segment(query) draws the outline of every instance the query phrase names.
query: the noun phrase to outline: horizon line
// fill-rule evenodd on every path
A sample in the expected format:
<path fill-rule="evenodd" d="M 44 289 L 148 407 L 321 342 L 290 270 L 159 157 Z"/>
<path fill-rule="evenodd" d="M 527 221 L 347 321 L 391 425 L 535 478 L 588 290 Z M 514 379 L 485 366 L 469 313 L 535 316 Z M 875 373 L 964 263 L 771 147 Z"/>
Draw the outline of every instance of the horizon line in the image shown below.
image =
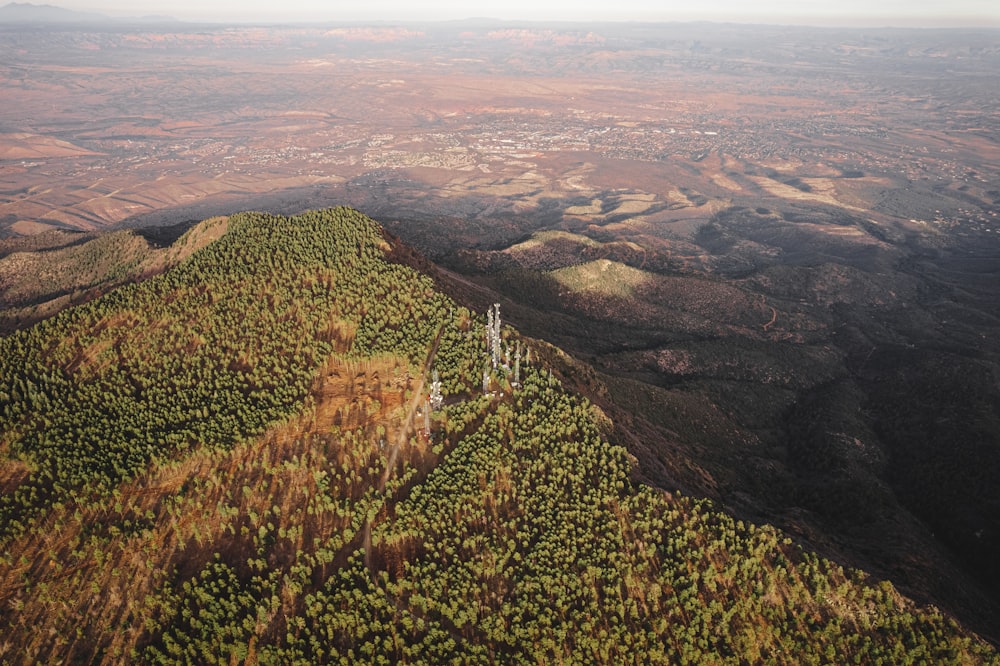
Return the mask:
<path fill-rule="evenodd" d="M 914 17 L 910 20 L 880 20 L 872 17 L 845 15 L 810 21 L 776 17 L 766 18 L 709 18 L 617 19 L 605 18 L 583 19 L 470 17 L 456 18 L 329 17 L 275 18 L 180 18 L 163 14 L 131 15 L 133 14 L 104 14 L 89 20 L 0 20 L 0 27 L 23 25 L 44 26 L 84 26 L 91 28 L 102 24 L 102 19 L 107 19 L 110 25 L 141 23 L 149 25 L 238 26 L 274 27 L 283 26 L 307 26 L 326 27 L 338 25 L 432 25 L 474 23 L 583 26 L 612 25 L 618 26 L 665 25 L 704 25 L 825 29 L 976 30 L 985 31 L 1000 30 L 1000 19 L 980 17 L 930 17 Z"/>

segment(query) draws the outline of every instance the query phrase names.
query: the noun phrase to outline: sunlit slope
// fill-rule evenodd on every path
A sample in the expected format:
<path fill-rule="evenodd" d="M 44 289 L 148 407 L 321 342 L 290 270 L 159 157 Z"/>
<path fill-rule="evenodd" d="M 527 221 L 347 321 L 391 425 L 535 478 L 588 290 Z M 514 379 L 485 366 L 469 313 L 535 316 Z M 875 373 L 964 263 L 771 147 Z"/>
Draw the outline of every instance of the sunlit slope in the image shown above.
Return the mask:
<path fill-rule="evenodd" d="M 122 284 L 150 277 L 176 265 L 198 250 L 217 239 L 226 231 L 228 217 L 216 217 L 193 224 L 182 224 L 171 227 L 142 230 L 131 229 L 105 233 L 88 233 L 54 230 L 32 236 L 0 239 L 0 334 L 28 326 L 52 315 L 64 308 L 91 300 Z M 168 243 L 182 230 L 180 237 Z"/>
<path fill-rule="evenodd" d="M 631 456 L 606 438 L 612 426 L 598 408 L 567 392 L 515 331 L 458 307 L 415 270 L 389 261 L 393 249 L 376 224 L 353 210 L 336 209 L 287 218 L 252 213 L 233 216 L 225 235 L 161 276 L 127 287 L 0 340 L 1 489 L 0 508 L 0 659 L 8 662 L 293 663 L 809 663 L 994 662 L 996 653 L 933 609 L 918 609 L 886 583 L 876 584 L 803 551 L 773 529 L 746 525 L 697 500 L 671 496 L 630 482 Z"/>
<path fill-rule="evenodd" d="M 0 499 L 0 533 L 19 533 L 40 508 L 83 487 L 109 488 L 155 460 L 196 445 L 226 446 L 261 433 L 267 425 L 285 419 L 301 407 L 319 367 L 335 348 L 347 349 L 355 335 L 367 354 L 382 348 L 421 349 L 427 342 L 432 320 L 409 313 L 406 281 L 390 274 L 401 269 L 382 261 L 383 242 L 373 221 L 343 210 L 302 216 L 291 221 L 259 215 L 235 216 L 226 235 L 172 271 L 137 285 L 124 287 L 85 307 L 69 310 L 31 330 L 2 339 L 5 447 L 31 471 L 25 480 Z M 390 287 L 395 298 L 383 298 Z M 377 270 L 389 274 L 380 281 Z"/>

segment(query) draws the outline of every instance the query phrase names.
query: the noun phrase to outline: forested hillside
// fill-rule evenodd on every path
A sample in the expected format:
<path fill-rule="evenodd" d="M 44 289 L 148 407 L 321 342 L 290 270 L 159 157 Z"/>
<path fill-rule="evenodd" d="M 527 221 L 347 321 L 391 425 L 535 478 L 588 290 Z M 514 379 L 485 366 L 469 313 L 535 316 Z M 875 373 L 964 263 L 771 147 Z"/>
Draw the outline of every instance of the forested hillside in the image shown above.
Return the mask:
<path fill-rule="evenodd" d="M 614 429 L 600 409 L 566 390 L 524 337 L 503 324 L 498 307 L 480 315 L 455 304 L 414 268 L 391 262 L 392 242 L 371 219 L 341 207 L 287 218 L 249 212 L 230 217 L 224 235 L 163 273 L 0 338 L 0 662 L 7 663 L 858 663 L 999 663 L 996 651 L 932 607 L 917 607 L 891 586 L 807 553 L 775 529 L 737 521 L 705 501 L 667 493 L 630 481 L 631 455 L 608 437 Z"/>

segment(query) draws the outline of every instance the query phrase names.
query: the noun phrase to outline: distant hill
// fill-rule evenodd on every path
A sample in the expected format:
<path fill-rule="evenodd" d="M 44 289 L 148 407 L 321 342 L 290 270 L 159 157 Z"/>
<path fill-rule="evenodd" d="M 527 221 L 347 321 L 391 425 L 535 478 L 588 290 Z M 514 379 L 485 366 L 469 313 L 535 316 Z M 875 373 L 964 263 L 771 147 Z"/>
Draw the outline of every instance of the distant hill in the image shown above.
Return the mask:
<path fill-rule="evenodd" d="M 18 3 L 14 2 L 0 7 L 0 24 L 46 24 L 77 25 L 118 23 L 141 24 L 179 23 L 178 19 L 165 15 L 108 16 L 97 12 L 84 12 L 72 10 L 48 4 L 38 5 L 31 3 Z"/>
<path fill-rule="evenodd" d="M 31 3 L 18 3 L 14 2 L 0 7 L 0 23 L 104 23 L 113 20 L 108 17 L 98 13 L 74 11 L 48 4 L 38 5 Z"/>

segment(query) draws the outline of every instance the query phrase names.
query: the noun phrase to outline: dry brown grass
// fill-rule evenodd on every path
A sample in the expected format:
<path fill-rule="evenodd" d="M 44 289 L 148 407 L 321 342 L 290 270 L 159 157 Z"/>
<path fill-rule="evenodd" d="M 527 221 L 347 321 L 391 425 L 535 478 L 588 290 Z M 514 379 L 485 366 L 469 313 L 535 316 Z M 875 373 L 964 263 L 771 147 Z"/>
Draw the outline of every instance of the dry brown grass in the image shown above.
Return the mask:
<path fill-rule="evenodd" d="M 14 252 L 0 258 L 0 318 L 0 331 L 26 326 L 51 316 L 68 306 L 92 300 L 108 290 L 130 280 L 144 279 L 166 271 L 222 236 L 228 228 L 228 217 L 222 216 L 207 219 L 195 225 L 176 242 L 168 247 L 157 247 L 133 231 L 122 231 L 89 239 L 85 243 L 42 251 Z M 108 275 L 118 275 L 110 280 Z"/>
<path fill-rule="evenodd" d="M 652 279 L 650 275 L 640 270 L 615 262 L 602 259 L 553 271 L 552 275 L 562 286 L 574 293 L 589 293 L 626 298 L 633 297 L 637 289 Z"/>

